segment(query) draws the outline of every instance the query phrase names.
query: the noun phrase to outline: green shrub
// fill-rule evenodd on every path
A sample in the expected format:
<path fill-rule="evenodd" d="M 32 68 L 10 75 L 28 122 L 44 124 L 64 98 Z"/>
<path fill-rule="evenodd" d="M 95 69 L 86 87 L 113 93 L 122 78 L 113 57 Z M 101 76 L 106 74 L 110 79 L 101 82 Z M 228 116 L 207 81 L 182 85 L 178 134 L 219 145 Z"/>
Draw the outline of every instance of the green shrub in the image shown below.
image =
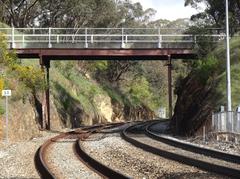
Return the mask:
<path fill-rule="evenodd" d="M 197 75 L 198 80 L 204 85 L 208 80 L 209 78 L 215 76 L 213 75 L 220 71 L 219 66 L 219 61 L 215 56 L 211 55 L 209 55 L 209 56 L 203 59 L 198 61 L 195 69 L 194 70 Z"/>
<path fill-rule="evenodd" d="M 0 116 L 4 114 L 5 112 L 5 111 L 2 105 L 0 103 Z"/>
<path fill-rule="evenodd" d="M 2 77 L 0 77 L 0 94 L 1 92 L 4 88 L 4 81 Z"/>
<path fill-rule="evenodd" d="M 44 73 L 38 68 L 31 66 L 23 66 L 18 62 L 16 54 L 13 52 L 8 51 L 5 36 L 0 34 L 0 63 L 2 63 L 7 69 L 8 74 L 6 78 L 7 83 L 6 84 L 7 87 L 11 89 L 7 84 L 12 84 L 9 82 L 17 80 L 19 82 L 24 84 L 28 89 L 32 90 L 32 92 L 35 92 L 39 90 L 43 90 L 45 87 Z M 18 88 L 15 86 L 13 86 L 13 88 Z M 1 83 L 0 86 L 1 88 Z"/>
<path fill-rule="evenodd" d="M 142 102 L 147 102 L 152 96 L 151 91 L 150 93 L 149 83 L 146 79 L 146 78 L 142 76 L 142 77 L 139 78 L 133 81 L 130 87 L 129 93 L 131 97 L 133 104 L 137 105 L 141 103 Z"/>

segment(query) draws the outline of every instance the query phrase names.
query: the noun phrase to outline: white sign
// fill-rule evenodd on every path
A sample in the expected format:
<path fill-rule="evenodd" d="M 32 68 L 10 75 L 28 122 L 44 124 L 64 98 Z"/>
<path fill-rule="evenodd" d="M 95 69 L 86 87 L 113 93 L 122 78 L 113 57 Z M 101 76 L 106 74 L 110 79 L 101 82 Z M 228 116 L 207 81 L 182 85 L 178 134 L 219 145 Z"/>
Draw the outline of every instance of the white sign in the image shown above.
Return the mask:
<path fill-rule="evenodd" d="M 11 90 L 2 90 L 2 96 L 11 96 Z"/>
<path fill-rule="evenodd" d="M 160 107 L 158 111 L 158 116 L 161 118 L 166 118 L 166 108 L 162 107 Z"/>

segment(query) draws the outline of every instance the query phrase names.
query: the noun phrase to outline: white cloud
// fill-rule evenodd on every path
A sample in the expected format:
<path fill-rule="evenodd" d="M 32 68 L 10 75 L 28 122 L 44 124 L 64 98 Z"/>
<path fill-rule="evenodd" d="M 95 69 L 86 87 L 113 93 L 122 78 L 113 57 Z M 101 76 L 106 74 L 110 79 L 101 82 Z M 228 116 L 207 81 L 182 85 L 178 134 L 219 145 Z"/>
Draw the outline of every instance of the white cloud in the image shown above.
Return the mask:
<path fill-rule="evenodd" d="M 184 7 L 184 0 L 132 0 L 132 2 L 140 2 L 142 5 L 144 9 L 151 8 L 152 8 L 158 11 L 157 12 L 155 19 L 159 19 L 159 18 L 163 19 L 174 20 L 180 18 L 190 18 L 191 16 L 192 15 L 197 13 L 197 10 L 190 7 Z"/>

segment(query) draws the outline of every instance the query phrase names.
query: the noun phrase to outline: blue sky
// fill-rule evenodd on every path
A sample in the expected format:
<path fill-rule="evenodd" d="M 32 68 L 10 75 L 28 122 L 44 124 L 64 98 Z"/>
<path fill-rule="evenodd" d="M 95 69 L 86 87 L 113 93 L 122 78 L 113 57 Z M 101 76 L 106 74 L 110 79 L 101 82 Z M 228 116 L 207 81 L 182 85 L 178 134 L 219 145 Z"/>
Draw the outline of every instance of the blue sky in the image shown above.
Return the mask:
<path fill-rule="evenodd" d="M 157 12 L 155 19 L 159 19 L 159 18 L 163 19 L 174 20 L 180 18 L 190 18 L 192 14 L 196 14 L 197 12 L 197 10 L 193 8 L 189 7 L 184 7 L 184 0 L 132 0 L 132 2 L 140 2 L 144 8 L 144 9 L 149 8 L 153 8 L 158 11 Z"/>

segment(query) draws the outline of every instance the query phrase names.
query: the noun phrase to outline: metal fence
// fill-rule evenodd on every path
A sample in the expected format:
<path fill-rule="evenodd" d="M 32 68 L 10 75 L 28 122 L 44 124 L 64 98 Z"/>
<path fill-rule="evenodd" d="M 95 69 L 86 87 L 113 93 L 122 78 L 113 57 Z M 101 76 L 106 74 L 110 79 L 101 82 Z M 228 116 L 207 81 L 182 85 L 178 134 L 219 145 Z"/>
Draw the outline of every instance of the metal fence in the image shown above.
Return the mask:
<path fill-rule="evenodd" d="M 5 35 L 10 47 L 15 48 L 192 48 L 199 42 L 204 41 L 210 43 L 215 43 L 220 41 L 225 38 L 225 33 L 223 33 L 221 29 L 210 29 L 204 34 L 192 35 L 194 34 L 186 34 L 186 29 L 176 28 L 0 28 L 0 32 Z"/>
<path fill-rule="evenodd" d="M 227 112 L 226 111 L 224 112 L 213 113 L 212 118 L 212 127 L 215 132 L 224 132 L 235 133 L 239 133 L 240 135 L 240 112 L 233 112 L 235 111 Z"/>

